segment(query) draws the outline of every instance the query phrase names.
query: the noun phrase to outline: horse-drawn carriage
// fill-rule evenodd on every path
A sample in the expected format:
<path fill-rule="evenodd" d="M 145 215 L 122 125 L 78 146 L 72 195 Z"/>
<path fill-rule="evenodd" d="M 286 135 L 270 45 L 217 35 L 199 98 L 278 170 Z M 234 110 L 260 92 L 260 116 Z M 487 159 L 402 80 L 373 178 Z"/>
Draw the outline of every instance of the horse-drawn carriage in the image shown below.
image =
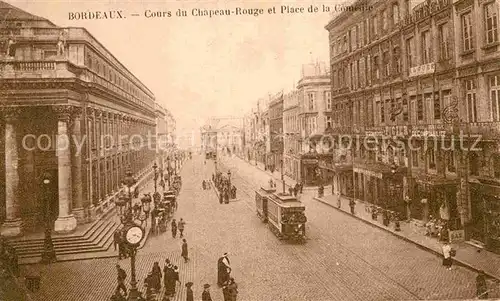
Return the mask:
<path fill-rule="evenodd" d="M 305 242 L 305 225 L 307 221 L 305 214 L 305 206 L 295 197 L 288 194 L 276 193 L 274 188 L 266 189 L 262 188 L 256 192 L 256 204 L 257 214 L 262 221 L 267 223 L 271 231 L 280 239 L 291 240 L 296 241 Z"/>

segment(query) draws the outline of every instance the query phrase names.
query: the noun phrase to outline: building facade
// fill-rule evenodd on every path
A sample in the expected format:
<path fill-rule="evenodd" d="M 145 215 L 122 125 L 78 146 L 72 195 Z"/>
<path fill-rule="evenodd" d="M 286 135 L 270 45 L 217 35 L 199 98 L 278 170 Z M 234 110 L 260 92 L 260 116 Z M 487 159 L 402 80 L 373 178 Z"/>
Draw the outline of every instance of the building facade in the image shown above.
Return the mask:
<path fill-rule="evenodd" d="M 244 135 L 243 122 L 243 118 L 228 116 L 221 116 L 219 117 L 211 117 L 207 122 L 200 130 L 202 144 L 201 148 L 206 152 L 214 151 L 220 153 L 231 155 L 242 154 L 244 149 L 243 140 Z"/>
<path fill-rule="evenodd" d="M 300 135 L 299 112 L 299 93 L 296 89 L 292 91 L 285 93 L 283 99 L 283 118 L 284 140 L 284 149 L 283 153 L 284 163 L 284 171 L 286 175 L 293 179 L 299 179 L 301 145 L 299 137 Z"/>
<path fill-rule="evenodd" d="M 440 0 L 418 3 L 407 1 L 367 1 L 374 8 L 368 12 L 343 12 L 325 27 L 329 32 L 333 103 L 333 132 L 336 138 L 334 191 L 425 221 L 432 216 L 446 220 L 452 230 L 464 229 L 466 238 L 485 244 L 491 250 L 500 250 L 500 184 L 500 163 L 498 151 L 500 133 L 498 97 L 498 82 L 500 71 L 498 43 L 498 3 L 494 1 L 462 0 L 457 1 Z M 354 142 L 350 148 L 347 142 Z"/>
<path fill-rule="evenodd" d="M 283 92 L 280 92 L 272 96 L 271 96 L 269 104 L 269 134 L 270 152 L 267 157 L 267 164 L 270 170 L 281 170 L 281 166 L 283 157 L 283 149 L 284 145 L 283 136 Z"/>
<path fill-rule="evenodd" d="M 316 186 L 328 184 L 329 171 L 324 167 L 328 166 L 326 162 L 331 162 L 332 158 L 331 150 L 328 146 L 329 140 L 325 135 L 326 125 L 331 123 L 331 117 L 327 107 L 331 107 L 330 69 L 323 63 L 303 64 L 302 71 L 302 77 L 298 82 L 297 87 L 299 98 L 299 108 L 298 117 L 300 128 L 300 134 L 299 139 L 301 144 L 300 151 L 300 172 L 296 180 L 304 183 L 305 186 Z"/>
<path fill-rule="evenodd" d="M 0 39 L 5 42 L 0 55 L 0 97 L 2 117 L 0 124 L 0 153 L 5 163 L 0 165 L 0 218 L 2 235 L 11 236 L 19 235 L 26 231 L 39 229 L 48 215 L 57 232 L 71 232 L 80 223 L 84 223 L 106 209 L 113 198 L 121 189 L 126 170 L 130 169 L 136 175 L 149 168 L 155 158 L 155 139 L 147 138 L 156 131 L 155 98 L 152 92 L 143 84 L 86 30 L 82 28 L 60 28 L 47 20 L 30 14 L 8 4 L 0 2 Z"/>

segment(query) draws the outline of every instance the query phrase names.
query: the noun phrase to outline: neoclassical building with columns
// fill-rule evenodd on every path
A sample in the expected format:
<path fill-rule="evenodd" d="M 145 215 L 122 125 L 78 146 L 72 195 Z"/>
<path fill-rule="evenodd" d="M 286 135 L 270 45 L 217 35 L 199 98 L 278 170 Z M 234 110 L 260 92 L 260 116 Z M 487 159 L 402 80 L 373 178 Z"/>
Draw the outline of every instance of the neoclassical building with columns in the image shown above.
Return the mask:
<path fill-rule="evenodd" d="M 0 19 L 5 20 L 0 26 L 0 41 L 4 42 L 0 50 L 0 155 L 5 163 L 0 165 L 0 214 L 1 234 L 7 236 L 21 235 L 26 232 L 39 231 L 49 218 L 56 232 L 72 232 L 79 224 L 91 221 L 104 212 L 123 187 L 122 182 L 128 168 L 138 177 L 148 171 L 155 160 L 156 142 L 155 97 L 151 91 L 142 83 L 84 28 L 62 28 L 43 18 L 32 15 L 1 1 Z M 44 186 L 43 179 L 52 179 Z"/>

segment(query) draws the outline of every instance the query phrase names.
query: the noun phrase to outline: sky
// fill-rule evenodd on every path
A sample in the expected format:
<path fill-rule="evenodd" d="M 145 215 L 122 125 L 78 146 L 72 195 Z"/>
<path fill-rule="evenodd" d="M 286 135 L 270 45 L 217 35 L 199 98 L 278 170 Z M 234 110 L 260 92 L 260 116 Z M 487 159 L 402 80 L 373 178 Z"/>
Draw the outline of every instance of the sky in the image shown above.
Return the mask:
<path fill-rule="evenodd" d="M 112 0 L 105 1 L 89 0 L 85 1 L 55 0 L 5 0 L 9 3 L 31 13 L 48 19 L 62 27 L 84 27 L 93 35 L 123 64 L 155 94 L 157 102 L 170 110 L 176 118 L 178 128 L 195 128 L 201 126 L 207 117 L 222 115 L 242 116 L 254 106 L 258 99 L 284 90 L 291 90 L 299 79 L 302 64 L 319 61 L 328 62 L 328 32 L 323 28 L 331 18 L 331 14 L 325 12 L 298 14 L 267 14 L 267 8 L 283 5 L 307 7 L 313 4 L 320 7 L 323 2 L 309 0 L 273 2 L 269 1 L 190 1 L 186 0 L 168 1 L 144 0 L 140 1 Z M 266 14 L 256 17 L 251 15 L 204 17 L 191 16 L 192 8 L 221 9 L 232 7 L 251 8 L 263 8 Z M 105 11 L 122 10 L 126 18 L 115 20 L 69 20 L 69 12 Z M 174 16 L 177 9 L 186 9 L 188 17 L 146 18 L 144 14 L 146 10 L 157 11 L 171 11 Z M 139 18 L 130 15 L 139 14 Z"/>

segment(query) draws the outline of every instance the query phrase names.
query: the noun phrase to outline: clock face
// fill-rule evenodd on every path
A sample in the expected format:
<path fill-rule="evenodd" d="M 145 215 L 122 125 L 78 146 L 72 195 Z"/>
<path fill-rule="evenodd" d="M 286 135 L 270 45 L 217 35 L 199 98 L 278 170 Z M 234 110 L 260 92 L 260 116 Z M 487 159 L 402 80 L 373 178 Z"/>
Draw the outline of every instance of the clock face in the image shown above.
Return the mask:
<path fill-rule="evenodd" d="M 130 244 L 137 244 L 142 240 L 143 236 L 143 232 L 141 228 L 136 226 L 129 228 L 126 233 L 126 241 Z"/>

